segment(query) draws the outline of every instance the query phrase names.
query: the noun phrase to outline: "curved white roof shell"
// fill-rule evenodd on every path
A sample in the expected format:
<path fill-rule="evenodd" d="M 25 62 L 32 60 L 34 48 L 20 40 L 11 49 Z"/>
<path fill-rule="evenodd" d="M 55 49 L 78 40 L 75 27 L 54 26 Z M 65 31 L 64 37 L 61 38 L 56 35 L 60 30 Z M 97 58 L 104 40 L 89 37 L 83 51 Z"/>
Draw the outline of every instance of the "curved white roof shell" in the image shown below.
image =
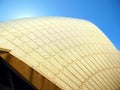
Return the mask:
<path fill-rule="evenodd" d="M 9 52 L 9 54 L 14 56 L 29 66 L 43 76 L 49 80 L 61 89 L 66 90 L 75 90 L 100 89 L 108 90 L 112 89 L 114 90 L 119 88 L 120 84 L 120 56 L 118 51 L 106 36 L 102 33 L 100 29 L 98 28 L 93 24 L 87 21 L 83 20 L 76 19 L 70 18 L 47 17 L 45 18 L 34 18 L 17 20 L 0 23 L 0 50 L 4 51 L 4 50 Z"/>

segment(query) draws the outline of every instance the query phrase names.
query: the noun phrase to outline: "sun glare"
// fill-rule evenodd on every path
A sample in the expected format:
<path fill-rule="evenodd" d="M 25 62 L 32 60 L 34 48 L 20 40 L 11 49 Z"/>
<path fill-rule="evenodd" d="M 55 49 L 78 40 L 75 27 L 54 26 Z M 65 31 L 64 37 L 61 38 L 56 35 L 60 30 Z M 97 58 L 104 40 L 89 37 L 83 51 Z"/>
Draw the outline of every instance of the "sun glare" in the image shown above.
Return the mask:
<path fill-rule="evenodd" d="M 19 10 L 15 10 L 11 15 L 14 19 L 27 18 L 31 17 L 35 17 L 36 16 L 36 12 L 34 10 L 30 9 L 30 10 L 26 8 L 27 9 L 22 9 L 22 8 Z"/>
<path fill-rule="evenodd" d="M 36 15 L 29 13 L 25 13 L 21 14 L 22 13 L 15 15 L 14 18 L 16 19 L 25 18 L 34 17 Z"/>

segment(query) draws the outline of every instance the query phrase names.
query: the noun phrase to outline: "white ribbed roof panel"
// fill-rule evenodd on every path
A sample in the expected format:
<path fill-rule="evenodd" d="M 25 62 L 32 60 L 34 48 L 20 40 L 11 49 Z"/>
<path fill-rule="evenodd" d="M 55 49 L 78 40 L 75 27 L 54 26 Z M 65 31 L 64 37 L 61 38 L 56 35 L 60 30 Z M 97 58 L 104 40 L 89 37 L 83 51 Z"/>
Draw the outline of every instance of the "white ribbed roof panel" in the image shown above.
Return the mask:
<path fill-rule="evenodd" d="M 94 89 L 105 89 L 103 90 L 110 89 L 117 89 L 120 85 L 120 58 L 119 53 L 113 45 L 105 35 L 94 25 L 87 21 L 78 19 L 68 18 L 49 17 L 47 18 L 39 18 L 25 19 L 17 20 L 1 23 L 0 24 L 0 48 L 2 48 L 6 50 L 11 50 L 8 52 L 21 60 L 48 79 L 60 88 L 64 90 L 77 90 L 81 89 L 85 90 L 89 89 L 93 90 Z"/>

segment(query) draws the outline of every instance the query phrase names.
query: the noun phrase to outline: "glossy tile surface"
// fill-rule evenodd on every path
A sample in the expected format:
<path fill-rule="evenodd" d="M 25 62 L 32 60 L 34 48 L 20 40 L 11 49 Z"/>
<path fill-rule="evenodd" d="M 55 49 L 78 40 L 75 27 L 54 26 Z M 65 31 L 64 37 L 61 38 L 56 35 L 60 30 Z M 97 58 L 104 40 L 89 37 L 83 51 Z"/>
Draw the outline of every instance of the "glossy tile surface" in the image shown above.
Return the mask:
<path fill-rule="evenodd" d="M 108 90 L 112 89 L 114 90 L 119 88 L 120 86 L 120 55 L 118 51 L 105 35 L 96 26 L 89 22 L 88 21 L 70 18 L 69 18 L 47 17 L 49 18 L 37 18 L 25 19 L 10 21 L 2 23 L 0 23 L 0 49 L 10 50 L 9 53 L 14 56 L 18 58 L 25 63 L 41 74 L 60 88 L 64 90 L 89 90 L 87 89 L 93 90 L 95 89 L 100 90 L 98 89 Z"/>

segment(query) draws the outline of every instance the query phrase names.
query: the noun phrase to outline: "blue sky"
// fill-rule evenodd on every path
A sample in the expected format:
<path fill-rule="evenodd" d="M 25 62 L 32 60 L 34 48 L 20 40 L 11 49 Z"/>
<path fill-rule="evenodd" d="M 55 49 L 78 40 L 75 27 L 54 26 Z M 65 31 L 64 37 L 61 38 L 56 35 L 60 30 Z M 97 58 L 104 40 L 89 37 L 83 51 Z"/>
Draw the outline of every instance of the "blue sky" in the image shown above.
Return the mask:
<path fill-rule="evenodd" d="M 30 17 L 43 16 L 58 16 L 71 17 L 83 19 L 88 20 L 97 25 L 109 38 L 120 51 L 120 0 L 0 0 L 0 21 L 5 21 L 20 18 Z"/>

